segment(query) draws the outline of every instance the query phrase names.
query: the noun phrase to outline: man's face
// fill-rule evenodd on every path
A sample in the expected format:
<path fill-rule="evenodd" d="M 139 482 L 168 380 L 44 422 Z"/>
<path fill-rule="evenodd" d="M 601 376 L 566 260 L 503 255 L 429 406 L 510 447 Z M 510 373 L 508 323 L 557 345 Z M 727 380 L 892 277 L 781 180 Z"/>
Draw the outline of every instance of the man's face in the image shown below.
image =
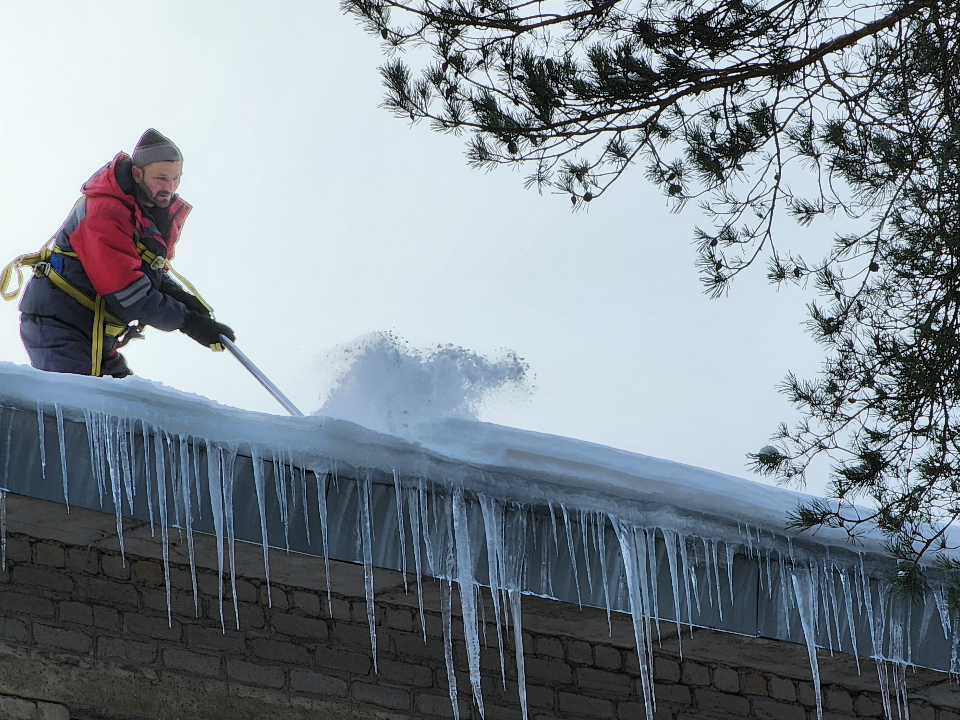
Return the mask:
<path fill-rule="evenodd" d="M 182 161 L 165 161 L 153 163 L 142 168 L 134 166 L 132 170 L 134 180 L 138 188 L 140 198 L 145 205 L 164 208 L 168 207 L 179 185 L 182 173 Z"/>

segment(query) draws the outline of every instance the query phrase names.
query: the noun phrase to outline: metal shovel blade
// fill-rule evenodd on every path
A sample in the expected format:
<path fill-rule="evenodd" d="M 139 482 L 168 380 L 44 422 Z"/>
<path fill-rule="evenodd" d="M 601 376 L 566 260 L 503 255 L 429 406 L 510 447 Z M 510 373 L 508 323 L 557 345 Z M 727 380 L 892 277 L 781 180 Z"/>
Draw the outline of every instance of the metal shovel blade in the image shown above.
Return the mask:
<path fill-rule="evenodd" d="M 263 386 L 292 416 L 299 417 L 304 417 L 303 413 L 253 364 L 235 344 L 224 335 L 220 335 L 220 342 Z"/>

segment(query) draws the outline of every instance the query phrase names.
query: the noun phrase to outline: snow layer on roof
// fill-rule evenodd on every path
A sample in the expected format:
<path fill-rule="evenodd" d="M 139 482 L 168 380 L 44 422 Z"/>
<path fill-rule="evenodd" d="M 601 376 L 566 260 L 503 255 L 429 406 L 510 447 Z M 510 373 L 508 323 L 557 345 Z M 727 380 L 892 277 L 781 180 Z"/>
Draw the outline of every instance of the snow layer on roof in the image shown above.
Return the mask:
<path fill-rule="evenodd" d="M 422 422 L 403 429 L 404 438 L 377 432 L 346 421 L 316 416 L 300 418 L 247 411 L 222 405 L 206 398 L 136 377 L 119 379 L 45 373 L 26 366 L 0 362 L 0 404 L 19 404 L 28 408 L 38 402 L 59 404 L 69 416 L 69 408 L 83 408 L 113 416 L 139 419 L 175 434 L 186 434 L 221 443 L 248 443 L 290 451 L 297 455 L 332 458 L 352 466 L 411 475 L 439 472 L 445 481 L 462 481 L 468 477 L 485 485 L 499 485 L 497 478 L 523 478 L 521 486 L 513 483 L 496 488 L 518 500 L 570 501 L 594 510 L 623 510 L 620 500 L 632 500 L 671 509 L 695 522 L 702 514 L 783 534 L 788 512 L 812 496 L 700 468 L 573 439 L 458 418 Z M 817 541 L 848 546 L 845 534 L 838 531 L 819 532 Z"/>
<path fill-rule="evenodd" d="M 551 572 L 582 594 L 578 566 L 599 578 L 608 612 L 613 604 L 632 613 L 641 668 L 647 674 L 652 658 L 651 619 L 668 617 L 692 626 L 704 615 L 729 609 L 774 628 L 772 637 L 797 638 L 808 644 L 815 686 L 820 687 L 815 647 L 869 649 L 884 679 L 888 661 L 893 663 L 898 693 L 904 682 L 902 669 L 913 661 L 956 671 L 960 636 L 945 608 L 943 588 L 934 586 L 919 606 L 895 598 L 874 570 L 890 564 L 876 553 L 866 563 L 863 551 L 880 548 L 874 537 L 852 552 L 843 533 L 823 530 L 814 538 L 784 531 L 787 514 L 808 496 L 718 473 L 585 442 L 460 418 L 424 419 L 397 428 L 405 437 L 380 433 L 348 421 L 320 417 L 292 418 L 231 408 L 139 378 L 118 380 L 43 373 L 31 368 L 0 363 L 0 405 L 37 412 L 42 459 L 47 406 L 54 405 L 62 454 L 64 445 L 63 417 L 85 424 L 101 494 L 110 485 L 122 552 L 123 489 L 134 511 L 130 454 L 137 446 L 137 424 L 143 438 L 142 453 L 155 459 L 161 531 L 167 543 L 167 483 L 172 483 L 174 523 L 181 521 L 175 498 L 180 494 L 189 539 L 191 531 L 190 498 L 208 483 L 216 535 L 233 547 L 234 465 L 239 450 L 249 453 L 259 509 L 268 583 L 267 542 L 264 495 L 275 482 L 286 537 L 290 518 L 284 478 L 299 477 L 306 498 L 306 472 L 315 475 L 318 499 L 325 497 L 330 473 L 354 480 L 335 492 L 352 494 L 365 573 L 372 646 L 376 658 L 373 586 L 373 524 L 387 524 L 394 511 L 400 552 L 404 557 L 404 507 L 408 510 L 419 588 L 421 546 L 434 576 L 442 579 L 441 602 L 450 604 L 450 583 L 459 583 L 474 697 L 481 708 L 475 593 L 461 590 L 485 582 L 514 616 L 518 666 L 522 667 L 520 596 L 527 591 L 554 597 Z M 385 517 L 374 512 L 375 483 L 381 498 L 385 478 L 397 502 Z M 757 607 L 742 607 L 744 599 L 734 596 L 734 575 L 745 578 Z M 658 592 L 672 587 L 673 610 L 657 607 Z M 326 500 L 318 500 L 325 558 L 327 543 Z M 645 678 L 644 695 L 648 718 L 652 718 L 652 678 Z M 207 469 L 204 481 L 196 467 L 200 445 L 205 446 Z M 935 615 L 939 613 L 944 637 L 933 649 Z M 485 580 L 475 574 L 485 549 Z M 559 534 L 564 533 L 569 556 L 561 551 Z M 274 483 L 266 483 L 272 461 Z"/>

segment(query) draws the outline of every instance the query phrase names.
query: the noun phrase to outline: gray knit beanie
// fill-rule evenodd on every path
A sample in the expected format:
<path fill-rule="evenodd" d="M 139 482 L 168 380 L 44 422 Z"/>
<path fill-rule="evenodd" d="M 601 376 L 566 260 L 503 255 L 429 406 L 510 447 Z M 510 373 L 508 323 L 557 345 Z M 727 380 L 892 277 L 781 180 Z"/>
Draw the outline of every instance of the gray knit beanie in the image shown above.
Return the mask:
<path fill-rule="evenodd" d="M 136 146 L 132 155 L 132 160 L 134 165 L 141 168 L 153 163 L 169 161 L 182 161 L 183 157 L 180 151 L 174 143 L 151 127 L 141 137 Z"/>

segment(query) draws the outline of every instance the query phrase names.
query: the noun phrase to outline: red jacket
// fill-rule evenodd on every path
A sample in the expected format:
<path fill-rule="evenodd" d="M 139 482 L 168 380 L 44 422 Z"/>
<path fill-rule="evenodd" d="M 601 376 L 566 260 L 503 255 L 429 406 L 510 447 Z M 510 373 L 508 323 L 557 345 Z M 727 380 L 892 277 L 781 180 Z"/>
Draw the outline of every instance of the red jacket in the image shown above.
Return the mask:
<path fill-rule="evenodd" d="M 154 254 L 170 259 L 191 206 L 176 195 L 167 208 L 143 208 L 138 201 L 131 171 L 132 161 L 126 153 L 119 153 L 114 159 L 91 177 L 82 187 L 83 194 L 56 234 L 56 245 L 60 250 L 76 253 L 77 258 L 55 253 L 50 264 L 71 284 L 90 297 L 103 296 L 108 310 L 124 322 L 136 320 L 143 325 L 151 325 L 164 330 L 174 330 L 183 327 L 186 307 L 161 291 L 159 286 L 166 281 L 166 271 L 143 261 L 136 251 L 138 240 Z M 46 277 L 33 277 L 25 290 L 20 309 L 23 314 L 56 318 L 90 335 L 94 314 L 58 288 Z"/>
<path fill-rule="evenodd" d="M 141 267 L 142 261 L 136 250 L 135 233 L 139 233 L 142 242 L 151 237 L 162 247 L 164 256 L 172 260 L 182 227 L 192 207 L 177 195 L 167 209 L 172 221 L 166 238 L 158 233 L 151 220 L 147 219 L 135 197 L 121 188 L 116 176 L 116 168 L 130 159 L 125 153 L 119 153 L 114 160 L 91 177 L 81 188 L 86 200 L 86 216 L 69 238 L 70 244 L 77 254 L 92 285 L 98 294 L 105 296 L 128 286 L 142 276 Z"/>

